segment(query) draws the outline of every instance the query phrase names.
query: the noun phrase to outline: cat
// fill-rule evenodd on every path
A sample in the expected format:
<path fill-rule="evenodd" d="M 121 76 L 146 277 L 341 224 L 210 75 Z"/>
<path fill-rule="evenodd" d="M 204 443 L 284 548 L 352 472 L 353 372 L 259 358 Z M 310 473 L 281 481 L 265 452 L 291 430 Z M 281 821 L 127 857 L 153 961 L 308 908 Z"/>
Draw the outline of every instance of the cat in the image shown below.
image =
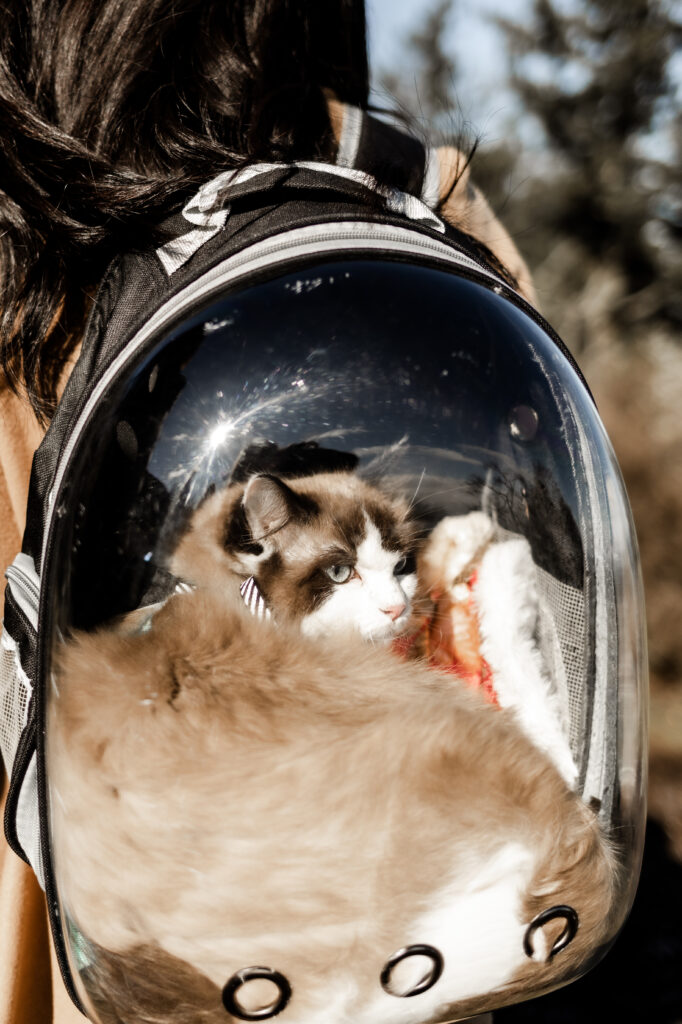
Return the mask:
<path fill-rule="evenodd" d="M 74 635 L 57 650 L 54 667 L 57 692 L 48 709 L 48 756 L 58 886 L 65 910 L 95 952 L 84 973 L 104 1022 L 111 1002 L 123 1018 L 154 1022 L 225 1021 L 221 987 L 241 968 L 265 963 L 286 975 L 294 993 L 281 1019 L 296 1024 L 323 1019 L 373 1024 L 453 1019 L 498 1004 L 515 1001 L 528 984 L 540 992 L 574 972 L 610 934 L 616 872 L 613 856 L 594 816 L 523 733 L 512 711 L 490 707 L 450 676 L 396 656 L 389 643 L 408 623 L 417 588 L 412 562 L 421 537 L 405 502 L 388 497 L 350 472 L 292 479 L 262 473 L 217 492 L 202 503 L 171 559 L 171 569 L 196 589 L 169 598 L 141 632 L 111 627 Z M 419 942 L 436 947 L 445 959 L 442 976 L 429 990 L 402 1002 L 381 987 L 381 972 L 392 953 Z M 575 909 L 579 931 L 564 952 L 551 955 L 564 920 L 527 931 L 538 913 L 561 904 Z M 255 576 L 272 617 L 255 618 L 239 594 L 245 576 Z"/>
<path fill-rule="evenodd" d="M 386 644 L 406 629 L 412 614 L 417 583 L 415 558 L 420 532 L 406 502 L 389 496 L 351 472 L 333 472 L 286 480 L 272 474 L 255 474 L 247 481 L 219 490 L 199 507 L 171 560 L 171 570 L 186 582 L 214 593 L 253 576 L 266 606 L 277 622 L 296 622 L 303 635 L 314 637 L 350 630 L 369 642 Z"/>
<path fill-rule="evenodd" d="M 468 664 L 485 659 L 491 674 L 489 689 L 498 705 L 512 708 L 528 737 L 552 759 L 570 786 L 575 786 L 579 774 L 568 743 L 568 712 L 543 664 L 536 642 L 539 614 L 530 544 L 520 536 L 499 537 L 494 523 L 481 511 L 443 518 L 426 537 L 405 500 L 387 494 L 348 469 L 285 478 L 274 473 L 241 472 L 259 465 L 265 455 L 256 447 L 238 464 L 237 479 L 210 496 L 196 511 L 170 562 L 174 573 L 191 584 L 215 592 L 251 580 L 240 588 L 250 606 L 283 622 L 296 623 L 303 634 L 314 637 L 349 631 L 372 643 L 387 643 L 411 634 L 416 640 L 411 655 L 421 655 L 428 637 L 432 663 L 444 666 L 454 653 L 450 618 L 460 607 L 473 629 L 468 660 L 457 657 L 456 674 L 465 679 Z M 280 464 L 300 473 L 312 454 L 294 447 L 265 452 L 274 471 Z M 475 569 L 474 611 L 454 599 L 456 588 L 468 590 L 463 580 Z M 330 459 L 331 451 L 314 448 L 316 459 Z M 427 595 L 440 593 L 436 609 Z"/>

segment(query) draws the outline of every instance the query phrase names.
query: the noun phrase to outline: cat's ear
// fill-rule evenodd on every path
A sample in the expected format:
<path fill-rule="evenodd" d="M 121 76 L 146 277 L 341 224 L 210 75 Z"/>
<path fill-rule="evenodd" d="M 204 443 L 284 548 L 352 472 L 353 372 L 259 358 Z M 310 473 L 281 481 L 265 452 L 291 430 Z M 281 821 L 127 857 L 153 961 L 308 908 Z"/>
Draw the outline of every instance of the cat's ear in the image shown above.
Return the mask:
<path fill-rule="evenodd" d="M 252 537 L 254 541 L 259 541 L 275 533 L 291 520 L 307 516 L 312 510 L 310 500 L 296 493 L 278 478 L 270 475 L 259 475 L 251 478 L 245 489 L 242 503 Z"/>

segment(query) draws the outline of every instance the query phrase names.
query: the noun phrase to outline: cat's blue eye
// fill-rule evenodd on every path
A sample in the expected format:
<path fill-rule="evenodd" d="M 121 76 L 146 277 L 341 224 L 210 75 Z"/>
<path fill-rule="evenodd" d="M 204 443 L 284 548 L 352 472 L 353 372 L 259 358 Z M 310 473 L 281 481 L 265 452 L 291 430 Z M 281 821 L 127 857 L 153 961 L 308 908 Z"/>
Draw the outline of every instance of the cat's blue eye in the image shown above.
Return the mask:
<path fill-rule="evenodd" d="M 415 572 L 414 558 L 410 555 L 402 557 L 395 566 L 393 572 L 395 576 L 406 575 Z"/>
<path fill-rule="evenodd" d="M 340 584 L 344 583 L 350 580 L 354 572 L 354 569 L 352 565 L 344 564 L 342 565 L 335 565 L 325 568 L 325 572 L 333 582 Z"/>

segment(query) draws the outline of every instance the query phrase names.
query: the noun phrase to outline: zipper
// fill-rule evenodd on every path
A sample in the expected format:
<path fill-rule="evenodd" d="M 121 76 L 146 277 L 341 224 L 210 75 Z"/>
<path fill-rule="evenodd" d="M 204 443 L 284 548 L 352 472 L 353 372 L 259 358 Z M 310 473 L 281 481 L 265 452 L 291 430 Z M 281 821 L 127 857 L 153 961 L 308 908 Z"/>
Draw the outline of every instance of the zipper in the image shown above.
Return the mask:
<path fill-rule="evenodd" d="M 44 565 L 50 537 L 56 502 L 70 459 L 95 407 L 113 379 L 155 334 L 168 326 L 177 316 L 216 291 L 263 267 L 269 267 L 296 257 L 321 256 L 327 253 L 358 253 L 377 250 L 405 255 L 427 255 L 448 264 L 470 269 L 489 278 L 501 289 L 512 291 L 506 283 L 482 263 L 452 247 L 412 229 L 365 222 L 341 222 L 295 229 L 256 243 L 229 257 L 178 292 L 156 311 L 111 362 L 95 385 L 78 418 L 58 462 L 53 484 L 49 495 L 40 565 Z"/>

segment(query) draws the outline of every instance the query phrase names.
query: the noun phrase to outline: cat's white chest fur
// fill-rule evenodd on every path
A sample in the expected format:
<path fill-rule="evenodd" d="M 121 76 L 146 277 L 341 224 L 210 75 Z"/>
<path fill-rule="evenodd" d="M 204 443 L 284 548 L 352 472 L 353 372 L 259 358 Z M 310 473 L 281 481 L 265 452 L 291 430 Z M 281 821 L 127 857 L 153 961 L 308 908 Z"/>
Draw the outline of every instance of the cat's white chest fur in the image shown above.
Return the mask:
<path fill-rule="evenodd" d="M 357 548 L 354 577 L 347 582 L 337 586 L 320 606 L 301 620 L 301 631 L 309 637 L 322 636 L 347 629 L 358 632 L 367 640 L 377 642 L 388 641 L 402 632 L 408 622 L 417 582 L 415 573 L 401 575 L 396 573 L 402 558 L 401 552 L 387 550 L 384 546 L 378 529 L 365 513 L 366 533 Z"/>

